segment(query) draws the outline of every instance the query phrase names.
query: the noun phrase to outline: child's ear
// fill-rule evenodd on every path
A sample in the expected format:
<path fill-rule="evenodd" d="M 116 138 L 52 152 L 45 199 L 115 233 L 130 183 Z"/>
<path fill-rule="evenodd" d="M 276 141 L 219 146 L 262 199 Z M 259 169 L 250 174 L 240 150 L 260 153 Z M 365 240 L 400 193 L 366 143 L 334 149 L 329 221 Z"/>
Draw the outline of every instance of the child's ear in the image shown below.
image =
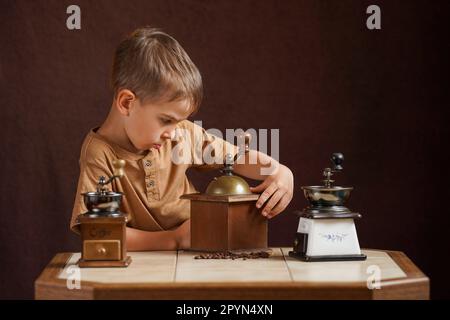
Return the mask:
<path fill-rule="evenodd" d="M 116 100 L 116 107 L 121 114 L 127 116 L 129 115 L 133 106 L 133 102 L 137 101 L 136 95 L 131 91 L 127 89 L 122 89 L 117 93 Z"/>

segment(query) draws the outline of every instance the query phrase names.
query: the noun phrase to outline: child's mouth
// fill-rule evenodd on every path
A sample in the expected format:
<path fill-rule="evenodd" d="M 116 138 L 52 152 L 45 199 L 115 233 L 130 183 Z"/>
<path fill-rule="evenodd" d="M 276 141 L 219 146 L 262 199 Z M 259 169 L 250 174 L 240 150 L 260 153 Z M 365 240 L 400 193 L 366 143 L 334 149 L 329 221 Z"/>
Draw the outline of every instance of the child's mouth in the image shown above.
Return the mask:
<path fill-rule="evenodd" d="M 160 144 L 155 144 L 154 143 L 153 148 L 159 149 L 161 146 Z"/>

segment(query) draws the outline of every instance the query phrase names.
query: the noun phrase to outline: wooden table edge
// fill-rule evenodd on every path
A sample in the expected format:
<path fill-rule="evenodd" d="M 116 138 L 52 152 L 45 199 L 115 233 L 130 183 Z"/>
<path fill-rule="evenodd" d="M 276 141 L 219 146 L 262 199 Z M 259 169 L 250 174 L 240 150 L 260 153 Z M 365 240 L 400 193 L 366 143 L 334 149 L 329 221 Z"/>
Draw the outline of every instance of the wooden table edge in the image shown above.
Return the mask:
<path fill-rule="evenodd" d="M 40 275 L 35 282 L 35 299 L 172 299 L 208 299 L 273 299 L 277 300 L 298 299 L 429 299 L 429 279 L 420 270 L 403 252 L 371 249 L 366 250 L 386 252 L 405 273 L 407 278 L 388 279 L 381 281 L 382 290 L 368 290 L 366 283 L 358 282 L 347 283 L 333 282 L 285 282 L 281 281 L 267 282 L 183 282 L 133 283 L 115 283 L 111 284 L 85 281 L 81 281 L 81 289 L 68 289 L 66 279 L 58 279 L 58 277 L 73 253 L 58 253 L 51 261 Z M 323 294 L 324 290 L 327 294 Z"/>

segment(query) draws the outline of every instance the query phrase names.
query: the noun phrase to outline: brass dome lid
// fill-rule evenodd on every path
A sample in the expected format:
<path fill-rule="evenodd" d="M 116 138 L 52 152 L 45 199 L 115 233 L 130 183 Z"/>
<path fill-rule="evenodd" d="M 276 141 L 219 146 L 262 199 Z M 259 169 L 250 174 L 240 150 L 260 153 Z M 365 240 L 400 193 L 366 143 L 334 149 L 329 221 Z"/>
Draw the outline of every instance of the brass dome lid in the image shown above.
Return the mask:
<path fill-rule="evenodd" d="M 242 178 L 233 174 L 233 166 L 239 156 L 249 153 L 249 144 L 252 136 L 248 133 L 245 134 L 240 137 L 244 139 L 244 149 L 239 151 L 234 157 L 230 154 L 226 154 L 225 159 L 224 167 L 221 171 L 224 175 L 214 178 L 209 184 L 207 188 L 205 193 L 209 195 L 243 195 L 252 194 L 249 186 L 247 182 Z"/>
<path fill-rule="evenodd" d="M 226 154 L 226 160 L 224 166 L 224 168 L 220 171 L 225 174 L 219 177 L 215 177 L 209 184 L 206 190 L 206 194 L 211 195 L 241 195 L 252 194 L 249 187 L 248 183 L 242 178 L 233 174 L 233 166 L 237 158 L 240 154 L 239 153 L 234 157 L 230 154 Z M 249 152 L 248 151 L 249 136 L 247 135 L 245 140 L 246 144 L 245 148 L 245 152 Z"/>
<path fill-rule="evenodd" d="M 229 195 L 248 194 L 252 194 L 249 187 L 248 183 L 242 178 L 238 176 L 234 175 L 225 175 L 218 177 L 214 178 L 209 184 L 206 190 L 206 194 L 213 195 Z"/>

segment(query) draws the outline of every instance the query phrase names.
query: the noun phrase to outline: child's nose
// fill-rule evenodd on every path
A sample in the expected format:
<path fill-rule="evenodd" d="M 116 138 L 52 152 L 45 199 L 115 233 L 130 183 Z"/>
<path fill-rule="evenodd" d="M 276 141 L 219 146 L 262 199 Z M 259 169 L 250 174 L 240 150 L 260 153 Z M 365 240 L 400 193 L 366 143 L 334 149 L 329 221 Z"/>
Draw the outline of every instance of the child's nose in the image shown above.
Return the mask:
<path fill-rule="evenodd" d="M 164 132 L 162 136 L 163 139 L 170 139 L 174 136 L 174 132 Z"/>

